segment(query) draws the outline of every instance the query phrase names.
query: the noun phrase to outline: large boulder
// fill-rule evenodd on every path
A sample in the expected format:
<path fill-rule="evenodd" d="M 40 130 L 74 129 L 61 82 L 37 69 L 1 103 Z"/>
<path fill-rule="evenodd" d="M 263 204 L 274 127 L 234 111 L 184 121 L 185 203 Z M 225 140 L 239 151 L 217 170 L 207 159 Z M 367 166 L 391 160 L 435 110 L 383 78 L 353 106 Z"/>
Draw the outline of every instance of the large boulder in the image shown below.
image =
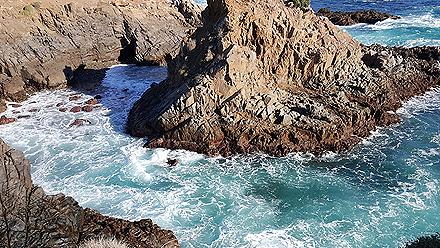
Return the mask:
<path fill-rule="evenodd" d="M 194 27 L 178 9 L 192 9 L 194 16 L 189 19 L 193 23 L 197 23 L 197 9 L 189 0 L 178 8 L 168 0 L 132 0 L 120 1 L 114 0 L 108 1 L 92 0 L 66 1 L 68 0 L 35 2 L 27 1 L 8 1 L 0 4 L 0 73 L 0 104 L 0 111 L 4 111 L 4 100 L 20 101 L 25 99 L 28 94 L 38 90 L 63 87 L 69 82 L 74 82 L 78 72 L 92 74 L 90 78 L 102 76 L 99 69 L 118 63 L 165 64 L 165 57 L 176 55 L 181 41 Z"/>
<path fill-rule="evenodd" d="M 42 188 L 32 184 L 29 162 L 24 157 L 23 153 L 9 147 L 4 141 L 0 139 L 0 247 L 77 247 L 77 245 L 89 239 L 106 238 L 116 238 L 133 247 L 151 248 L 156 247 L 165 247 L 170 248 L 179 247 L 177 240 L 172 232 L 161 228 L 148 219 L 132 222 L 125 220 L 104 216 L 90 209 L 83 209 L 72 197 L 67 197 L 62 194 L 52 195 L 46 195 Z"/>
<path fill-rule="evenodd" d="M 166 80 L 148 89 L 130 111 L 127 128 L 131 135 L 151 138 L 148 147 L 182 148 L 212 155 L 259 152 L 281 155 L 296 151 L 319 153 L 326 151 L 344 151 L 351 148 L 377 126 L 395 123 L 400 118 L 389 112 L 399 107 L 401 102 L 409 97 L 423 92 L 439 82 L 438 48 L 424 48 L 419 51 L 401 48 L 391 49 L 380 47 L 364 47 L 326 19 L 316 16 L 313 12 L 293 7 L 286 7 L 283 1 L 208 0 L 208 6 L 203 13 L 203 25 L 184 43 L 178 56 L 169 63 L 169 74 Z M 419 52 L 427 54 L 429 58 L 419 56 Z"/>

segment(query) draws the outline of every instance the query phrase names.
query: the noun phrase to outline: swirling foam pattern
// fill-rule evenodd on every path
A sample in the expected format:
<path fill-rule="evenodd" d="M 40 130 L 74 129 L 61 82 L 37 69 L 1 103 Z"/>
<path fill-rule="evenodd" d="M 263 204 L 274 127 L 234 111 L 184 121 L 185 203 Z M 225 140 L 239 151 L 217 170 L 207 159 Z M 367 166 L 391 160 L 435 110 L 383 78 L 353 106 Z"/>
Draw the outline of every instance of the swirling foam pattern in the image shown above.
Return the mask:
<path fill-rule="evenodd" d="M 191 152 L 160 149 L 151 150 L 142 148 L 143 140 L 124 135 L 124 122 L 130 106 L 152 82 L 158 82 L 166 76 L 166 68 L 118 66 L 110 69 L 102 85 L 94 92 L 84 92 L 81 99 L 71 102 L 67 97 L 77 93 L 71 90 L 37 93 L 18 108 L 8 107 L 7 116 L 31 115 L 12 124 L 0 126 L 0 136 L 16 148 L 23 150 L 31 161 L 34 181 L 50 193 L 62 192 L 75 198 L 82 206 L 96 208 L 106 214 L 130 219 L 151 218 L 161 226 L 175 231 L 183 247 L 397 247 L 410 238 L 440 230 L 440 196 L 439 192 L 440 166 L 440 90 L 434 90 L 423 96 L 414 98 L 398 111 L 404 119 L 400 125 L 376 131 L 353 151 L 344 155 L 328 154 L 320 158 L 307 154 L 296 154 L 283 158 L 275 158 L 262 155 L 209 158 Z M 100 107 L 89 113 L 60 112 L 55 104 L 63 102 L 69 107 L 79 104 L 98 93 L 103 97 Z M 89 120 L 93 124 L 79 127 L 68 127 L 77 117 Z M 166 165 L 167 158 L 176 158 L 181 162 L 172 169 Z M 28 112 L 34 108 L 39 112 Z"/>

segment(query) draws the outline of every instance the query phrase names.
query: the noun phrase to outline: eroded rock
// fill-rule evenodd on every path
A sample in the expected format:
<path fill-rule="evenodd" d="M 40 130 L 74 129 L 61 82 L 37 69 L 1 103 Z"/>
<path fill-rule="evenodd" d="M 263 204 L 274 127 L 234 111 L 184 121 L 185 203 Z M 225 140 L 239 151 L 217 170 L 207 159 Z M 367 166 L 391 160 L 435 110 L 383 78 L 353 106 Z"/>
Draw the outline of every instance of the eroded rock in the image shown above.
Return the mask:
<path fill-rule="evenodd" d="M 131 247 L 150 248 L 172 248 L 179 247 L 178 241 L 172 232 L 161 228 L 148 219 L 133 222 L 105 216 L 91 209 L 83 209 L 73 198 L 60 194 L 47 196 L 41 188 L 32 184 L 29 162 L 24 157 L 22 153 L 11 148 L 0 139 L 0 215 L 0 247 L 76 247 L 79 243 L 92 238 L 115 238 L 123 241 Z"/>
<path fill-rule="evenodd" d="M 389 113 L 401 106 L 401 102 L 438 84 L 440 80 L 438 62 L 439 48 L 389 48 L 378 46 L 364 47 L 334 25 L 329 20 L 318 17 L 313 12 L 285 6 L 281 0 L 272 1 L 258 0 L 251 3 L 237 0 L 211 0 L 203 14 L 204 24 L 184 43 L 178 56 L 169 62 L 169 77 L 158 85 L 152 85 L 135 104 L 129 114 L 127 128 L 131 135 L 150 138 L 149 147 L 163 147 L 175 149 L 186 149 L 211 155 L 262 152 L 280 156 L 293 152 L 310 152 L 319 154 L 325 151 L 345 151 L 351 148 L 377 126 L 396 123 L 399 119 Z"/>

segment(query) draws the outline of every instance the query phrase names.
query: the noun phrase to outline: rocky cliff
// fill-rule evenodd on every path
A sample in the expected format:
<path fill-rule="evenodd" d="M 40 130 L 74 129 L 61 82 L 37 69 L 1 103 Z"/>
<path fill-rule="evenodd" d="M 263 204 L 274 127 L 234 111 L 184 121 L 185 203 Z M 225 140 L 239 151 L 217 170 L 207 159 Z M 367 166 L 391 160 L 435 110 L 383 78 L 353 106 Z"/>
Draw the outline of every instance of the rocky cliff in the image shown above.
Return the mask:
<path fill-rule="evenodd" d="M 207 9 L 203 12 L 203 25 L 184 43 L 178 56 L 169 63 L 169 74 L 167 80 L 151 87 L 133 107 L 129 115 L 127 129 L 131 135 L 150 138 L 149 147 L 182 148 L 212 155 L 223 154 L 263 152 L 275 155 L 285 155 L 291 152 L 304 152 L 321 153 L 325 151 L 344 151 L 350 149 L 377 126 L 386 125 L 397 122 L 400 118 L 392 112 L 400 106 L 401 102 L 438 84 L 440 79 L 439 48 L 407 48 L 364 47 L 334 25 L 327 19 L 316 16 L 313 12 L 287 6 L 280 0 L 271 1 L 261 0 L 252 1 L 238 0 L 209 0 Z"/>
<path fill-rule="evenodd" d="M 117 63 L 165 64 L 165 57 L 176 54 L 181 41 L 193 28 L 197 21 L 199 9 L 189 1 L 184 1 L 178 7 L 166 0 L 113 0 L 109 1 L 91 0 L 83 0 L 73 1 L 59 0 L 53 1 L 47 0 L 37 1 L 24 0 L 20 1 L 1 1 L 0 9 L 0 112 L 4 110 L 4 100 L 20 101 L 26 98 L 27 94 L 38 90 L 62 87 L 66 86 L 69 81 L 73 81 L 75 73 L 82 70 L 102 68 Z"/>
<path fill-rule="evenodd" d="M 93 210 L 81 208 L 75 200 L 62 194 L 54 195 L 46 195 L 41 188 L 32 184 L 29 163 L 20 152 L 11 148 L 0 139 L 0 247 L 76 247 L 84 241 L 95 238 L 115 238 L 123 241 L 131 247 L 148 248 L 179 247 L 178 242 L 172 232 L 161 228 L 148 219 L 133 222 L 104 216 Z"/>

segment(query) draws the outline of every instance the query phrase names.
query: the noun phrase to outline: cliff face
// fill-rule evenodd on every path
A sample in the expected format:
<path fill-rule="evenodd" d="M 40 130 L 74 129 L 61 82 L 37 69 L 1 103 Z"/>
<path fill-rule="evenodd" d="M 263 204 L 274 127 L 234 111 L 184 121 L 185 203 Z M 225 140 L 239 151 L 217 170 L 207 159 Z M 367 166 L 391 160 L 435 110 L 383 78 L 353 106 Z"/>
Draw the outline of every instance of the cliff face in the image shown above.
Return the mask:
<path fill-rule="evenodd" d="M 378 125 L 385 125 L 397 122 L 399 117 L 388 112 L 399 107 L 401 102 L 409 97 L 423 92 L 439 82 L 438 48 L 405 49 L 401 48 L 391 49 L 380 47 L 363 47 L 348 35 L 336 27 L 326 19 L 318 17 L 311 12 L 285 6 L 281 0 L 271 1 L 209 0 L 207 9 L 203 13 L 203 25 L 184 43 L 178 56 L 170 62 L 168 79 L 150 88 L 133 107 L 128 118 L 128 132 L 132 135 L 151 138 L 149 147 L 183 148 L 213 155 L 218 154 L 227 155 L 238 153 L 265 152 L 276 156 L 298 151 L 320 153 L 326 150 L 341 151 L 349 149 Z"/>
<path fill-rule="evenodd" d="M 164 64 L 166 55 L 174 56 L 181 41 L 190 31 L 194 26 L 188 22 L 194 23 L 197 18 L 197 14 L 193 17 L 186 12 L 187 17 L 183 16 L 177 7 L 167 0 L 151 0 L 101 1 L 97 0 L 61 1 L 51 1 L 47 0 L 36 2 L 26 0 L 24 1 L 11 1 L 0 4 L 0 111 L 4 111 L 4 100 L 20 101 L 26 98 L 27 94 L 38 90 L 62 87 L 66 86 L 68 81 L 72 79 L 74 70 L 103 68 L 119 62 L 150 64 Z M 190 13 L 197 12 L 196 8 L 187 0 L 185 10 L 192 8 Z"/>
<path fill-rule="evenodd" d="M 82 242 L 91 238 L 115 238 L 123 241 L 132 247 L 169 247 L 179 247 L 178 242 L 171 231 L 161 229 L 150 220 L 144 220 L 132 222 L 102 215 L 93 210 L 81 208 L 75 200 L 62 194 L 54 195 L 46 195 L 41 188 L 32 184 L 29 163 L 20 152 L 11 148 L 0 139 L 0 247 L 75 247 Z"/>

